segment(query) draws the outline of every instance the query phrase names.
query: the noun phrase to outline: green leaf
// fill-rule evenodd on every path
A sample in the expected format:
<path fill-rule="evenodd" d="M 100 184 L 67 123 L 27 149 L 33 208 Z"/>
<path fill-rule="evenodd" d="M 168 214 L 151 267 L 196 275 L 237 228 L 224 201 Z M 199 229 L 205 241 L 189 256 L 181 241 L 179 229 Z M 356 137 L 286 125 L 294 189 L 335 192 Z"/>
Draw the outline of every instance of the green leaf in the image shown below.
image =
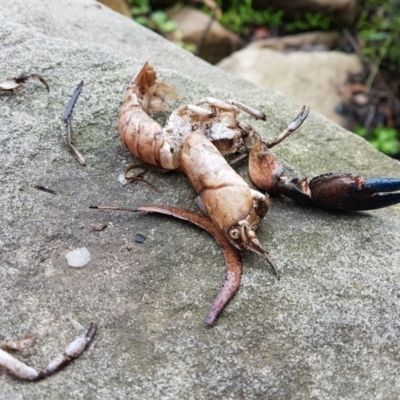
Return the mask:
<path fill-rule="evenodd" d="M 137 7 L 135 8 L 131 8 L 130 11 L 132 15 L 132 16 L 136 17 L 134 16 L 140 15 L 147 14 L 149 10 L 148 8 L 141 8 Z"/>
<path fill-rule="evenodd" d="M 354 130 L 354 134 L 355 133 L 358 135 L 363 137 L 367 133 L 367 129 L 361 126 L 357 125 Z"/>
<path fill-rule="evenodd" d="M 396 140 L 397 136 L 397 130 L 393 128 L 385 127 L 379 127 L 374 129 L 374 134 L 377 139 L 382 142 L 394 140 Z"/>
<path fill-rule="evenodd" d="M 150 27 L 149 19 L 146 17 L 139 16 L 133 19 L 135 20 L 135 21 L 140 24 L 146 27 Z"/>
<path fill-rule="evenodd" d="M 399 142 L 396 140 L 390 140 L 380 144 L 379 149 L 379 150 L 388 155 L 394 156 L 395 155 L 399 152 Z"/>
<path fill-rule="evenodd" d="M 166 33 L 169 33 L 174 31 L 178 28 L 178 24 L 175 22 L 170 20 L 165 22 L 164 23 L 162 26 L 162 31 Z"/>
<path fill-rule="evenodd" d="M 163 24 L 168 18 L 165 12 L 161 11 L 156 11 L 151 14 L 151 17 L 156 24 Z"/>
<path fill-rule="evenodd" d="M 373 139 L 369 139 L 368 142 L 378 150 L 380 151 L 380 142 L 377 140 Z"/>

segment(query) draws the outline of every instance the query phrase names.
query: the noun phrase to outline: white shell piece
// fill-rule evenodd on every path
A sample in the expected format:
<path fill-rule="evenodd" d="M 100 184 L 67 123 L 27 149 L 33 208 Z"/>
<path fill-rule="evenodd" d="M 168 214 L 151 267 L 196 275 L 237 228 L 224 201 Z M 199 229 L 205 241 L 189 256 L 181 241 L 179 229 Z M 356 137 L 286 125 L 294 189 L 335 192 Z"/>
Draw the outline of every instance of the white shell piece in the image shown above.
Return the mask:
<path fill-rule="evenodd" d="M 10 80 L 5 81 L 1 83 L 0 84 L 1 89 L 6 90 L 13 90 L 20 86 L 14 79 L 10 79 Z"/>
<path fill-rule="evenodd" d="M 211 132 L 207 134 L 208 138 L 213 141 L 221 140 L 222 139 L 233 139 L 234 136 L 236 132 L 233 129 L 229 128 L 224 124 L 220 122 L 214 122 L 211 128 Z"/>
<path fill-rule="evenodd" d="M 69 319 L 74 328 L 78 331 L 82 331 L 84 328 L 84 326 L 82 325 L 76 320 L 70 317 L 69 318 Z"/>
<path fill-rule="evenodd" d="M 15 358 L 6 352 L 0 349 L 0 367 L 2 367 L 14 375 L 22 379 L 28 380 L 29 381 L 34 380 L 38 377 L 38 372 L 34 369 L 28 366 Z"/>
<path fill-rule="evenodd" d="M 118 181 L 124 186 L 125 186 L 129 183 L 125 178 L 125 174 L 123 173 L 118 176 Z"/>
<path fill-rule="evenodd" d="M 204 214 L 207 214 L 207 212 L 201 199 L 200 196 L 198 196 L 195 198 L 195 202 L 196 204 L 199 208 Z"/>
<path fill-rule="evenodd" d="M 66 257 L 68 264 L 70 267 L 79 268 L 83 267 L 88 264 L 91 259 L 91 258 L 90 254 L 87 248 L 83 247 L 82 248 L 78 248 L 71 251 L 66 254 Z"/>

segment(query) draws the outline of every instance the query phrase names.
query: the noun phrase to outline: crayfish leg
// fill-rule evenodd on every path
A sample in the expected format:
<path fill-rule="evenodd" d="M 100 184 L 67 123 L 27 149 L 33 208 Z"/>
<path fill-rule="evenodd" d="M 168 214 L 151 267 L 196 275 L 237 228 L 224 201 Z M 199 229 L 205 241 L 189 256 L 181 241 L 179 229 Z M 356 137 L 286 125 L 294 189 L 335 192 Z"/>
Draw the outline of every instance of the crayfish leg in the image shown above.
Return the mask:
<path fill-rule="evenodd" d="M 283 167 L 273 153 L 269 149 L 266 144 L 261 141 L 252 147 L 249 153 L 249 174 L 252 181 L 258 188 L 267 192 L 268 194 L 273 195 L 279 194 L 277 186 L 279 180 L 283 173 Z"/>
<path fill-rule="evenodd" d="M 249 153 L 249 170 L 250 178 L 257 187 L 268 192 L 269 194 L 274 195 L 280 194 L 278 183 L 283 174 L 283 168 L 278 160 L 270 150 L 271 148 L 280 143 L 299 128 L 308 116 L 310 111 L 309 107 L 303 106 L 302 110 L 292 122 L 290 122 L 286 129 L 279 134 L 275 139 L 269 142 L 263 142 L 258 134 L 248 126 L 247 131 L 248 137 L 245 138 L 245 145 Z"/>

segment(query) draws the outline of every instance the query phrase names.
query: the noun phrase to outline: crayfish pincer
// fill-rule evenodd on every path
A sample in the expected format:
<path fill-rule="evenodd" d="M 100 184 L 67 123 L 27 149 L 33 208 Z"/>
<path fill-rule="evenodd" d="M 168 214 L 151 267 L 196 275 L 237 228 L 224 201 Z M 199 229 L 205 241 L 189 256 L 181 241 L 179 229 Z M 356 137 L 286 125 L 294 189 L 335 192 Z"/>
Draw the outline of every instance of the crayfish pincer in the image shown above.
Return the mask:
<path fill-rule="evenodd" d="M 400 190 L 400 179 L 365 180 L 359 176 L 347 174 L 327 174 L 310 180 L 286 177 L 282 167 L 270 149 L 288 137 L 301 126 L 309 114 L 309 108 L 304 107 L 295 119 L 273 141 L 265 142 L 253 128 L 238 119 L 240 112 L 244 112 L 257 119 L 266 120 L 265 114 L 235 100 L 222 101 L 211 97 L 200 99 L 193 104 L 184 105 L 173 111 L 163 128 L 148 115 L 152 111 L 165 110 L 166 98 L 177 96 L 174 87 L 158 80 L 154 68 L 146 63 L 127 87 L 120 114 L 119 131 L 121 139 L 133 155 L 147 163 L 170 170 L 178 170 L 185 173 L 198 193 L 206 215 L 166 206 L 139 207 L 136 211 L 155 212 L 169 215 L 189 221 L 205 229 L 215 237 L 223 249 L 227 268 L 226 279 L 206 318 L 206 323 L 212 325 L 221 311 L 239 287 L 242 268 L 239 252 L 250 251 L 260 255 L 266 259 L 274 272 L 278 276 L 276 267 L 257 238 L 255 231 L 268 211 L 269 195 L 283 194 L 294 199 L 322 207 L 338 209 L 369 209 L 382 207 L 400 202 L 400 193 L 377 193 Z M 254 184 L 265 193 L 252 189 L 232 168 L 223 156 L 238 153 L 237 161 L 249 157 L 249 174 Z"/>

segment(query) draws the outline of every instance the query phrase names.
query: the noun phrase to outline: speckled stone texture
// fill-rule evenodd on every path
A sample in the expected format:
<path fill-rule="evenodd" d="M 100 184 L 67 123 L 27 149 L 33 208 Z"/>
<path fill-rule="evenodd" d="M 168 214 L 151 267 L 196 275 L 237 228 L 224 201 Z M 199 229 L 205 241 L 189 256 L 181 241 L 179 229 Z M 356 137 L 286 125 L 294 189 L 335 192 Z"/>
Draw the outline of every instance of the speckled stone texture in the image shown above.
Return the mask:
<path fill-rule="evenodd" d="M 261 89 L 212 67 L 122 16 L 88 0 L 0 0 L 0 78 L 13 77 L 24 71 L 41 73 L 51 86 L 50 94 L 38 81 L 28 81 L 21 92 L 0 94 L 0 255 L 0 340 L 35 333 L 39 336 L 34 350 L 17 356 L 33 366 L 40 368 L 78 334 L 79 326 L 95 321 L 99 324 L 98 336 L 85 354 L 61 373 L 39 383 L 22 383 L 0 371 L 0 399 L 262 399 L 396 399 L 400 397 L 400 206 L 364 213 L 334 213 L 302 206 L 281 198 L 276 199 L 257 234 L 283 273 L 278 282 L 263 261 L 255 256 L 245 254 L 242 286 L 213 329 L 202 322 L 224 278 L 223 257 L 217 245 L 209 235 L 188 224 L 165 217 L 118 212 L 102 212 L 90 209 L 88 205 L 109 204 L 128 206 L 167 204 L 196 209 L 194 192 L 184 175 L 150 169 L 145 178 L 159 188 L 159 192 L 144 184 L 121 185 L 117 179 L 128 165 L 137 162 L 120 143 L 116 125 L 124 88 L 146 59 L 156 65 L 161 77 L 178 85 L 183 96 L 174 106 L 208 95 L 220 98 L 234 98 L 268 113 L 269 122 L 252 122 L 266 139 L 275 136 L 299 111 L 300 105 L 276 92 Z M 311 177 L 326 171 L 360 172 L 365 175 L 400 177 L 400 164 L 376 152 L 368 144 L 313 112 L 302 129 L 275 149 L 286 160 L 289 173 Z M 73 113 L 76 146 L 87 160 L 86 168 L 78 164 L 67 147 L 62 116 L 73 90 L 82 79 L 85 83 Z M 68 268 L 64 254 L 76 247 L 87 247 L 93 259 L 82 269 Z M 34 188 L 39 184 L 57 191 L 56 196 Z M 142 245 L 134 241 L 137 232 L 148 238 Z M 102 232 L 91 229 L 93 224 L 109 224 Z M 245 164 L 238 169 L 246 177 Z M 158 115 L 161 123 L 166 115 Z"/>

